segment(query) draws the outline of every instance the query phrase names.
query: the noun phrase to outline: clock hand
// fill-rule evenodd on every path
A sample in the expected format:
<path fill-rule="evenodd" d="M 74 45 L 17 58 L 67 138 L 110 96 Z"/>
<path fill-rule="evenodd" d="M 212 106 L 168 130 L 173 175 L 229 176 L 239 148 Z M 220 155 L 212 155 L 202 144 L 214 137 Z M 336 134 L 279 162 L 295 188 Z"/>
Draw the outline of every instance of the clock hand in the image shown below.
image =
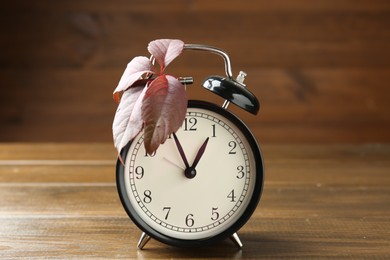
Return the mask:
<path fill-rule="evenodd" d="M 209 140 L 209 137 L 206 138 L 206 139 L 198 151 L 198 152 L 191 167 L 191 168 L 195 169 L 195 168 L 200 160 L 205 151 L 207 144 Z"/>
<path fill-rule="evenodd" d="M 183 166 L 180 166 L 176 163 L 170 159 L 166 158 L 168 157 L 163 157 L 163 160 L 167 161 L 168 163 L 184 171 L 185 170 Z"/>
<path fill-rule="evenodd" d="M 187 169 L 188 168 L 190 167 L 187 159 L 182 146 L 181 145 L 175 133 L 173 133 L 173 135 L 177 148 L 182 159 Z"/>

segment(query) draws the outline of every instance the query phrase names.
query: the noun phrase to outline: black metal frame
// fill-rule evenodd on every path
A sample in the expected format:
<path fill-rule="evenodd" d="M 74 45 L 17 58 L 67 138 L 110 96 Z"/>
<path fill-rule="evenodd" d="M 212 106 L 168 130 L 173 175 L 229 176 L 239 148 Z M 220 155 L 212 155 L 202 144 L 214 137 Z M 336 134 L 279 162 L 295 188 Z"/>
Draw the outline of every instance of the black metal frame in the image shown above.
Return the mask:
<path fill-rule="evenodd" d="M 249 203 L 242 216 L 231 226 L 218 235 L 211 237 L 202 239 L 192 240 L 179 239 L 165 235 L 155 230 L 148 225 L 144 221 L 136 212 L 132 206 L 127 195 L 124 178 L 125 170 L 125 167 L 118 158 L 116 168 L 116 180 L 118 193 L 123 206 L 129 216 L 136 225 L 144 232 L 151 237 L 159 241 L 173 246 L 184 247 L 191 247 L 204 246 L 230 237 L 242 227 L 249 219 L 255 210 L 260 200 L 263 188 L 264 176 L 264 171 L 263 160 L 260 148 L 254 136 L 246 125 L 236 116 L 229 111 L 221 107 L 211 103 L 203 101 L 190 100 L 187 107 L 199 108 L 209 110 L 217 113 L 229 120 L 239 128 L 249 143 L 254 156 L 256 169 L 256 177 L 254 190 Z M 124 161 L 125 161 L 131 142 L 122 149 L 121 155 Z"/>

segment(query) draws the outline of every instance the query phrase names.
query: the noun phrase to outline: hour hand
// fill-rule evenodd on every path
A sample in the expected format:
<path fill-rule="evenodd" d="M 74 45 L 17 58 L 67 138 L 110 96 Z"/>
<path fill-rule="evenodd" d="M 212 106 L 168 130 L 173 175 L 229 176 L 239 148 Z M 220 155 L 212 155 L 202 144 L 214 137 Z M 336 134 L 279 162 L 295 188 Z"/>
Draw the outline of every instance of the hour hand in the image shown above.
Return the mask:
<path fill-rule="evenodd" d="M 191 167 L 195 169 L 197 165 L 205 151 L 207 144 L 209 140 L 209 137 L 206 138 L 206 139 L 198 151 L 198 152 Z"/>
<path fill-rule="evenodd" d="M 187 159 L 182 146 L 179 141 L 175 133 L 173 133 L 173 135 L 175 142 L 176 145 L 180 155 L 186 167 L 187 168 L 191 167 L 190 166 Z"/>

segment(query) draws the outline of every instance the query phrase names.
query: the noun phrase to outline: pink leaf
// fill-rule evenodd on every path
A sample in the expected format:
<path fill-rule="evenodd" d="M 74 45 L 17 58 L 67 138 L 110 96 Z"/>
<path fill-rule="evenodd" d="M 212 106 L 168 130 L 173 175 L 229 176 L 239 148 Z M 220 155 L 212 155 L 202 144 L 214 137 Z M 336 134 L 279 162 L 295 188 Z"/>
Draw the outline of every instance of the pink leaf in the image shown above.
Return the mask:
<path fill-rule="evenodd" d="M 156 40 L 149 43 L 148 47 L 148 51 L 152 54 L 160 66 L 161 68 L 161 74 L 167 66 L 177 57 L 181 54 L 182 50 L 183 50 L 184 44 L 181 40 L 161 39 L 160 40 Z"/>
<path fill-rule="evenodd" d="M 113 137 L 115 146 L 119 153 L 124 146 L 130 141 L 142 130 L 143 124 L 141 109 L 142 105 L 141 104 L 147 88 L 142 85 L 141 86 L 137 85 L 129 89 L 124 92 L 122 98 L 115 115 L 112 128 L 113 130 Z"/>
<path fill-rule="evenodd" d="M 144 142 L 146 151 L 150 154 L 157 150 L 160 144 L 164 143 L 169 134 L 176 131 L 181 126 L 186 114 L 187 104 L 187 98 L 184 86 L 175 77 L 168 75 L 161 75 L 151 82 L 145 94 L 142 107 L 142 116 L 145 123 L 144 128 Z"/>
<path fill-rule="evenodd" d="M 147 57 L 138 56 L 131 60 L 128 64 L 115 90 L 113 95 L 116 102 L 120 102 L 120 96 L 124 90 L 125 91 L 128 88 L 132 86 L 137 80 L 139 80 L 142 75 L 146 73 L 152 73 L 153 67 L 151 63 Z"/>

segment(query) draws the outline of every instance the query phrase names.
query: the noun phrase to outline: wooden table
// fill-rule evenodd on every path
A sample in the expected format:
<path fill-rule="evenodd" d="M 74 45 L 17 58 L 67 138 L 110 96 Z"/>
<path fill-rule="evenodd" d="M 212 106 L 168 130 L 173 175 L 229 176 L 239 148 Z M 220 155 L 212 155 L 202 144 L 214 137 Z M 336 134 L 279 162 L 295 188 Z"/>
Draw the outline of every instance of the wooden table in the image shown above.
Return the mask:
<path fill-rule="evenodd" d="M 95 258 L 157 259 L 178 258 L 193 259 L 202 258 L 225 259 L 240 258 L 244 259 L 263 258 L 343 258 L 355 259 L 390 258 L 390 145 L 262 145 L 265 160 L 266 176 L 264 192 L 259 206 L 250 221 L 239 231 L 244 247 L 239 251 L 229 239 L 209 247 L 189 250 L 171 247 L 152 240 L 142 251 L 135 248 L 141 233 L 126 215 L 119 201 L 115 185 L 115 170 L 116 152 L 111 144 L 0 144 L 0 259 L 40 258 Z"/>

